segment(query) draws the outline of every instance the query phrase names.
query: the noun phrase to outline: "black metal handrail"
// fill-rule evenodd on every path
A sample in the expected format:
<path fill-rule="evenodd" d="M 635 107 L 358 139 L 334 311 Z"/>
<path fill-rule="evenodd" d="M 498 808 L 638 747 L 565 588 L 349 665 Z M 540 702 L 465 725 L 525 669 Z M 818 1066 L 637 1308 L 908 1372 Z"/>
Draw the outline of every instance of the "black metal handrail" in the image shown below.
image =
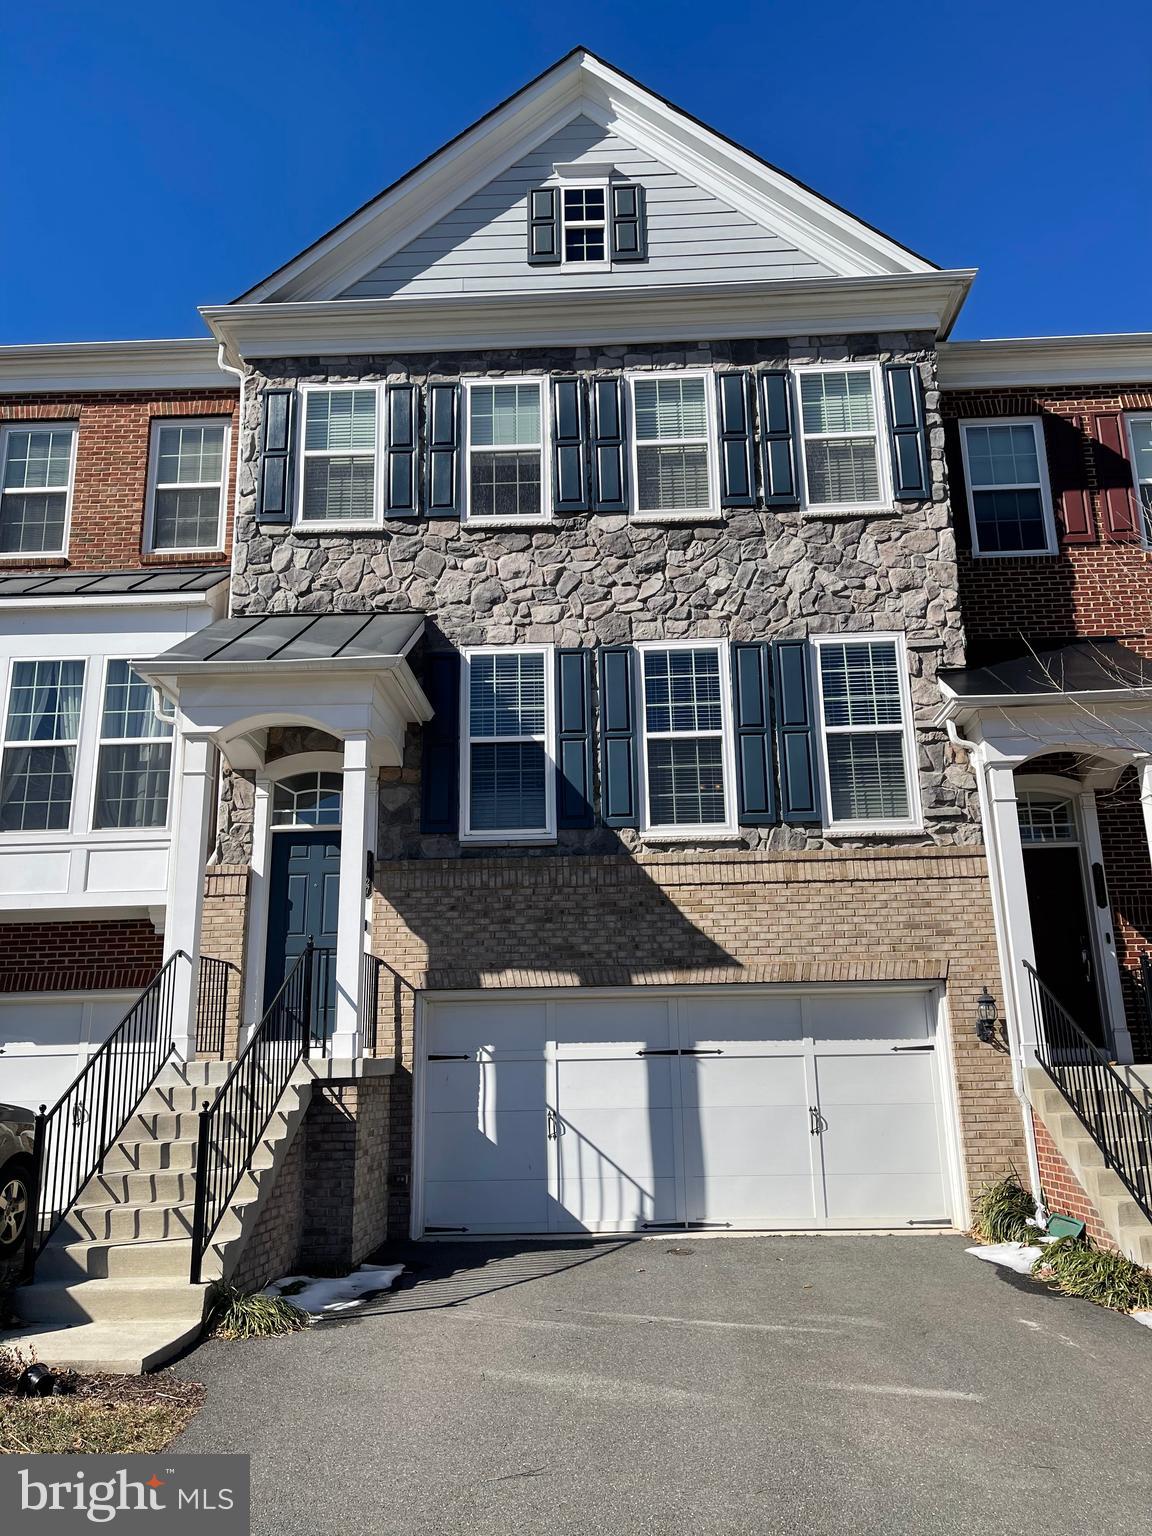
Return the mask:
<path fill-rule="evenodd" d="M 31 1279 L 37 1256 L 92 1177 L 101 1169 L 105 1158 L 173 1051 L 172 1014 L 177 964 L 190 962 L 183 950 L 174 952 L 127 1014 L 50 1110 L 41 1105 L 35 1127 L 31 1195 L 24 1240 L 23 1279 Z"/>
<path fill-rule="evenodd" d="M 298 1063 L 311 1052 L 314 1005 L 314 946 L 309 939 L 211 1104 L 204 1103 L 199 1116 L 190 1278 L 193 1285 L 200 1282 L 204 1255 L 227 1209 Z"/>
<path fill-rule="evenodd" d="M 230 961 L 201 955 L 199 974 L 197 1014 L 197 1052 L 202 1056 L 215 1056 L 223 1060 L 225 1053 L 227 1020 L 231 975 L 236 968 Z"/>
<path fill-rule="evenodd" d="M 362 1051 L 375 1054 L 378 1048 L 380 1014 L 386 974 L 391 983 L 391 1001 L 393 1038 L 392 1049 L 398 1056 L 403 1017 L 403 995 L 407 991 L 414 999 L 420 992 L 397 971 L 379 956 L 369 952 L 364 955 L 364 975 L 361 998 L 360 1035 Z"/>
<path fill-rule="evenodd" d="M 1152 1167 L 1149 1162 L 1152 1145 L 1152 1113 L 1132 1091 L 1104 1052 L 1088 1037 L 1027 961 L 1023 963 L 1028 976 L 1037 1025 L 1038 1055 L 1041 1064 L 1092 1137 L 1107 1162 L 1148 1217 L 1152 1220 Z"/>

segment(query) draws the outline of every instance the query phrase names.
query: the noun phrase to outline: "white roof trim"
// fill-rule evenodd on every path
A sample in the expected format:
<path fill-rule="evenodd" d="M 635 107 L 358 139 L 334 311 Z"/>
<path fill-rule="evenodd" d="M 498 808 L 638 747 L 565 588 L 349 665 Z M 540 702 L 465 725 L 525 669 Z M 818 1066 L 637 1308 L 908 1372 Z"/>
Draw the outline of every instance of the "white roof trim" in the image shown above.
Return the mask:
<path fill-rule="evenodd" d="M 946 335 L 975 274 L 961 270 L 902 276 L 668 285 L 650 289 L 599 289 L 578 294 L 546 289 L 527 294 L 440 295 L 415 299 L 353 300 L 206 307 L 200 312 L 233 360 L 300 356 L 390 354 L 428 350 L 595 344 L 806 335 L 815 332 L 927 332 Z"/>
<path fill-rule="evenodd" d="M 955 341 L 940 345 L 938 359 L 940 388 L 946 389 L 1073 385 L 1152 384 L 1152 333 L 1119 333 L 1110 334 Z"/>
<path fill-rule="evenodd" d="M 938 270 L 931 264 L 693 119 L 586 51 L 577 49 L 236 301 L 243 304 L 333 299 L 581 113 L 620 133 L 767 228 L 789 239 L 842 276 L 925 274 Z"/>
<path fill-rule="evenodd" d="M 217 344 L 211 337 L 186 339 L 35 344 L 0 346 L 0 395 L 119 389 L 236 389 L 235 377 L 219 367 Z"/>

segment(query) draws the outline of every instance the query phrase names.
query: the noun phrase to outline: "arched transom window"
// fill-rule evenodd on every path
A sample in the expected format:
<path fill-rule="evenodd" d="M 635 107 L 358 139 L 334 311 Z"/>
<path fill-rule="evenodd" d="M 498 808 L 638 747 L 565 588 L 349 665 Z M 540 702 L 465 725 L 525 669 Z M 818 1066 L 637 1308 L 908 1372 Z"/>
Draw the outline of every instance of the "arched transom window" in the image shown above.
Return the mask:
<path fill-rule="evenodd" d="M 340 824 L 342 780 L 340 772 L 307 772 L 288 777 L 273 786 L 272 826 L 336 826 Z"/>
<path fill-rule="evenodd" d="M 1070 799 L 1047 793 L 1034 791 L 1021 793 L 1018 800 L 1018 812 L 1021 840 L 1025 845 L 1032 844 L 1073 843 L 1077 841 L 1077 827 L 1073 805 Z"/>

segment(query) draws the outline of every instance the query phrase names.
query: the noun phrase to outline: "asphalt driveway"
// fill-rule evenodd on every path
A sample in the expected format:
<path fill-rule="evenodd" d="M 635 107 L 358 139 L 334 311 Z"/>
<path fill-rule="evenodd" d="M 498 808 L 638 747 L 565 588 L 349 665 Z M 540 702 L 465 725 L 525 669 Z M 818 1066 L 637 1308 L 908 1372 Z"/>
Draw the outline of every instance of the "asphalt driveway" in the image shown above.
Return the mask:
<path fill-rule="evenodd" d="M 1147 1530 L 1152 1502 L 1152 1331 L 969 1258 L 960 1237 L 653 1238 L 586 1245 L 421 1245 L 396 1254 L 412 1266 L 399 1292 L 297 1337 L 239 1344 L 208 1342 L 177 1367 L 208 1384 L 206 1408 L 175 1449 L 251 1453 L 256 1536 L 437 1536 L 748 1533 L 998 1536 L 1035 1528 L 1051 1533 Z"/>

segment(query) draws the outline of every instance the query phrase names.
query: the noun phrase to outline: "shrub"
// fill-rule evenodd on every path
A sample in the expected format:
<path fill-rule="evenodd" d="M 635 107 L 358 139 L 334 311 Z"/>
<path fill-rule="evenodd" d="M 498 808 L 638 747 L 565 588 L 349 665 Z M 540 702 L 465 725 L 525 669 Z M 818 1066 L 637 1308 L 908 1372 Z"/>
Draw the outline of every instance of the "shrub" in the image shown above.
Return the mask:
<path fill-rule="evenodd" d="M 270 1337 L 307 1329 L 311 1322 L 309 1315 L 282 1297 L 245 1293 L 232 1286 L 225 1285 L 218 1288 L 214 1305 L 213 1322 L 215 1335 L 229 1340 Z"/>
<path fill-rule="evenodd" d="M 1035 1216 L 1036 1203 L 1033 1197 L 1020 1183 L 1014 1174 L 982 1189 L 975 1202 L 975 1231 L 989 1243 L 1016 1242 L 1034 1243 L 1039 1235 L 1036 1227 L 1027 1225 L 1027 1219 Z"/>
<path fill-rule="evenodd" d="M 1120 1254 L 1091 1248 L 1083 1238 L 1063 1238 L 1048 1246 L 1033 1267 L 1033 1273 L 1064 1294 L 1083 1298 L 1101 1306 L 1124 1312 L 1136 1310 L 1152 1310 L 1152 1273 Z"/>

